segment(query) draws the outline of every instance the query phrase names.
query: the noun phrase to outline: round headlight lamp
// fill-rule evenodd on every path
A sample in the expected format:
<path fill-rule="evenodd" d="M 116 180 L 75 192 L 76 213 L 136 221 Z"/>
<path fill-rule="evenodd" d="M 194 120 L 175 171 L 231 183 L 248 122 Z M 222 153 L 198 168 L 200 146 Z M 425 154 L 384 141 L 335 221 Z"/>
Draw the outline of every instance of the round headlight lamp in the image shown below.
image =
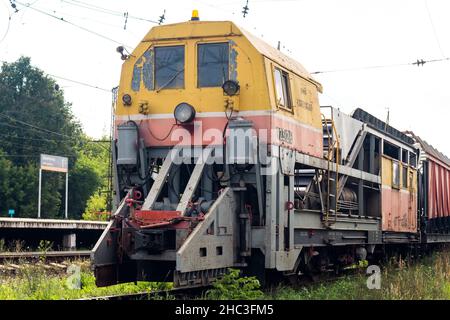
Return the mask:
<path fill-rule="evenodd" d="M 240 88 L 239 83 L 233 80 L 228 80 L 223 83 L 222 88 L 225 94 L 229 96 L 233 96 L 237 94 L 239 91 Z"/>
<path fill-rule="evenodd" d="M 130 106 L 132 103 L 132 99 L 130 95 L 128 94 L 124 94 L 122 97 L 122 101 L 125 106 Z"/>
<path fill-rule="evenodd" d="M 194 107 L 187 103 L 184 103 L 184 102 L 177 105 L 174 111 L 174 116 L 176 120 L 180 123 L 187 123 L 192 122 L 195 117 L 196 113 Z"/>

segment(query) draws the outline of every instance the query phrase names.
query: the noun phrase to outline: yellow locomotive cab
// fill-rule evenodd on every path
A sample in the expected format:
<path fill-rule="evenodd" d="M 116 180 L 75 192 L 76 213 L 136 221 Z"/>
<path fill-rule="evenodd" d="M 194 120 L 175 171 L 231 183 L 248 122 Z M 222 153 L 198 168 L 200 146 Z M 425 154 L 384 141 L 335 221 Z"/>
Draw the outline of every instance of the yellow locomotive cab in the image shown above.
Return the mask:
<path fill-rule="evenodd" d="M 183 23 L 154 27 L 144 38 L 123 65 L 119 93 L 119 101 L 116 111 L 116 125 L 131 119 L 140 122 L 140 132 L 145 141 L 145 146 L 172 145 L 178 143 L 178 134 L 173 133 L 177 128 L 183 129 L 173 116 L 176 106 L 184 102 L 194 107 L 196 127 L 186 130 L 203 130 L 197 134 L 203 137 L 194 141 L 206 145 L 214 142 L 205 132 L 211 129 L 221 132 L 230 116 L 239 116 L 254 122 L 256 131 L 267 130 L 269 142 L 286 145 L 291 148 L 319 157 L 322 152 L 322 129 L 318 97 L 321 87 L 299 63 L 238 27 L 233 22 L 220 22 L 189 21 Z M 239 92 L 233 96 L 227 95 L 223 89 L 223 84 L 230 79 L 239 85 Z M 132 103 L 127 103 L 122 99 L 126 95 L 130 95 Z M 219 135 L 216 143 L 221 143 Z"/>

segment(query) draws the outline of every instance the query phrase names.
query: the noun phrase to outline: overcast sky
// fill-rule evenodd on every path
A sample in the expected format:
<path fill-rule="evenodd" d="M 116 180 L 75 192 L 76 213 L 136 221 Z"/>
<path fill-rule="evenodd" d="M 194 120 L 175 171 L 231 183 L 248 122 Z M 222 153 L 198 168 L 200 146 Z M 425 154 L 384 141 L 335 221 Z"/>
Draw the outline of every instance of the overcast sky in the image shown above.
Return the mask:
<path fill-rule="evenodd" d="M 427 63 L 423 66 L 406 65 L 421 59 L 426 61 L 447 58 L 450 54 L 450 1 L 444 0 L 249 0 L 249 13 L 244 19 L 241 12 L 246 0 L 197 1 L 179 0 L 152 1 L 86 0 L 24 0 L 16 1 L 19 12 L 15 13 L 8 0 L 0 0 L 0 60 L 14 61 L 22 55 L 31 57 L 32 63 L 50 74 L 86 83 L 108 90 L 117 85 L 120 77 L 121 60 L 116 48 L 120 43 L 134 48 L 154 24 L 146 20 L 158 20 L 165 9 L 165 24 L 189 20 L 192 9 L 199 9 L 201 20 L 231 20 L 274 46 L 281 40 L 282 51 L 294 57 L 310 71 L 339 71 L 314 75 L 323 84 L 324 93 L 320 98 L 322 105 L 333 105 L 348 113 L 358 106 L 384 120 L 390 108 L 390 124 L 401 130 L 412 130 L 443 152 L 450 156 L 450 146 L 447 128 L 450 117 L 450 60 Z M 83 125 L 85 132 L 95 138 L 109 132 L 111 97 L 109 92 L 58 79 L 65 92 L 66 99 L 73 103 L 73 111 Z M 63 18 L 73 24 L 62 22 L 44 13 Z M 82 30 L 74 25 L 78 25 L 99 35 Z M 128 12 L 129 17 L 125 25 L 124 12 Z M 20 4 L 30 4 L 32 8 L 27 8 Z M 392 66 L 378 68 L 371 66 Z"/>

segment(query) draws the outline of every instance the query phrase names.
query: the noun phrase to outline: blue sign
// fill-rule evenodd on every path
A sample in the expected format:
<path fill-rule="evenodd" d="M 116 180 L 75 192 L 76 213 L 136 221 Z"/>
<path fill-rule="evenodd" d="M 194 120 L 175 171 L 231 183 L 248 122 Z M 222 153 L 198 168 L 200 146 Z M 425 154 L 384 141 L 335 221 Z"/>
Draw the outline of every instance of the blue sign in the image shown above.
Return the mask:
<path fill-rule="evenodd" d="M 8 214 L 11 218 L 15 215 L 15 210 L 13 209 L 9 209 Z"/>

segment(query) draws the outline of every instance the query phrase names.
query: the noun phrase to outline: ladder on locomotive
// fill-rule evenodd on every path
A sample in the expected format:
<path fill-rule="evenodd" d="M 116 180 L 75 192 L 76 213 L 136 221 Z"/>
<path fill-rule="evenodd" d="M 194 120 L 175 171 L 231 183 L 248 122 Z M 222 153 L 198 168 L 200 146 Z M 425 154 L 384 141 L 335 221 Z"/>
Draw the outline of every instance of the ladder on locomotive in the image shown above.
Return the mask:
<path fill-rule="evenodd" d="M 338 209 L 339 174 L 340 154 L 340 146 L 339 137 L 333 119 L 328 119 L 322 113 L 323 137 L 324 156 L 327 161 L 327 167 L 325 188 L 326 194 L 326 200 L 324 205 L 323 220 L 324 225 L 327 227 L 336 222 Z M 336 171 L 333 173 L 332 163 L 335 164 Z M 330 216 L 334 216 L 334 221 L 330 221 Z"/>

